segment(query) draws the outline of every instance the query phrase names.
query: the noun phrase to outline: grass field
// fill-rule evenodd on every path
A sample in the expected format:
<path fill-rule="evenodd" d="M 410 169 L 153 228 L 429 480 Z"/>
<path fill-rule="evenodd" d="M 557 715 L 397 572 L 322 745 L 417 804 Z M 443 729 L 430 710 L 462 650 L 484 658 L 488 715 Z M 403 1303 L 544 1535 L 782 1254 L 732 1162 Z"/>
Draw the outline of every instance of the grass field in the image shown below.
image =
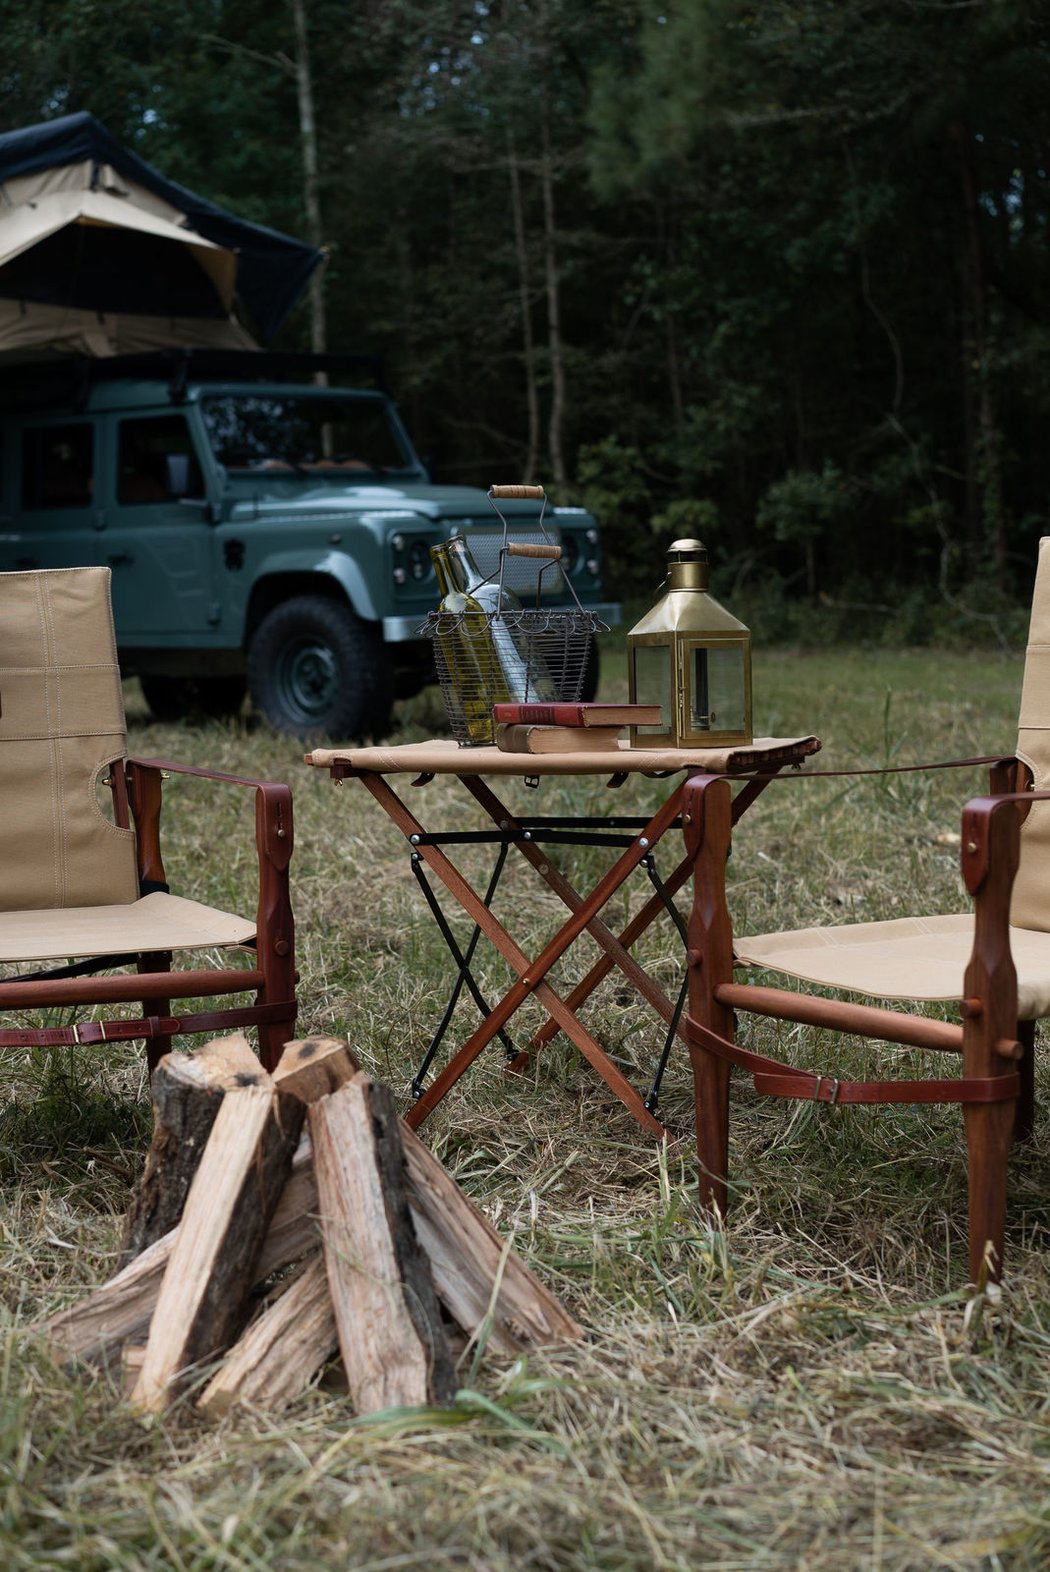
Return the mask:
<path fill-rule="evenodd" d="M 755 1098 L 740 1077 L 734 1099 L 734 1206 L 724 1234 L 697 1213 L 690 1138 L 691 1086 L 684 1052 L 674 1052 L 660 1111 L 683 1138 L 659 1151 L 561 1038 L 518 1080 L 505 1079 L 498 1050 L 483 1057 L 422 1132 L 470 1193 L 589 1331 L 585 1344 L 512 1365 L 486 1354 L 461 1369 L 463 1394 L 454 1412 L 353 1422 L 340 1392 L 323 1383 L 278 1418 L 253 1413 L 205 1426 L 185 1402 L 160 1423 L 140 1423 L 103 1376 L 55 1369 L 32 1323 L 112 1272 L 121 1216 L 149 1134 L 149 1096 L 138 1051 L 7 1053 L 0 1100 L 0 1565 L 5 1569 L 379 1569 L 866 1568 L 1045 1569 L 1050 1563 L 1050 1176 L 1046 1117 L 1013 1162 L 1006 1288 L 1000 1304 L 965 1301 L 965 1165 L 959 1113 L 949 1108 L 836 1110 Z M 369 1069 L 402 1095 L 443 999 L 449 965 L 410 876 L 404 844 L 362 791 L 304 770 L 297 746 L 247 722 L 191 730 L 150 725 L 133 684 L 127 689 L 132 750 L 287 780 L 296 792 L 295 890 L 303 1030 L 346 1035 Z M 740 826 L 731 866 L 735 911 L 750 928 L 956 907 L 959 809 L 984 779 L 970 771 L 775 784 Z M 817 655 L 763 651 L 755 662 L 756 730 L 773 734 L 819 733 L 827 768 L 1012 751 L 1021 657 L 833 651 Z M 253 845 L 246 800 L 173 780 L 167 822 L 169 875 L 179 891 L 250 911 Z M 663 1037 L 651 1015 L 624 991 L 608 986 L 587 1015 L 602 1042 L 643 1089 Z M 551 898 L 514 879 L 499 897 L 536 950 L 557 917 Z M 643 944 L 641 956 L 672 992 L 681 972 L 678 940 L 662 931 Z M 532 812 L 572 811 L 587 799 L 583 783 L 549 783 L 527 797 Z M 442 719 L 431 693 L 403 708 L 402 738 L 434 735 Z M 821 1040 L 781 1027 L 779 1048 L 821 1062 Z M 655 800 L 660 786 L 634 781 L 618 797 L 623 809 Z M 622 662 L 610 651 L 601 696 L 622 696 Z M 855 1046 L 857 1073 L 892 1058 L 892 1050 Z M 501 989 L 503 963 L 486 958 L 489 988 Z M 436 780 L 424 791 L 454 800 L 455 786 Z M 557 974 L 568 984 L 589 951 Z"/>

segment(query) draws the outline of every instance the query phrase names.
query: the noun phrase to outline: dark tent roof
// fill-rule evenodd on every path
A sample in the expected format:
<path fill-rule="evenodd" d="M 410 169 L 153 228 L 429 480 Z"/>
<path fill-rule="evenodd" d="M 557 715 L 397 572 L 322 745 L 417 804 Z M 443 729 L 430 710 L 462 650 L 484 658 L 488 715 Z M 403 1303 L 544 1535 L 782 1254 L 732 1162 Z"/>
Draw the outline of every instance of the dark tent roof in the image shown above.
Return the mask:
<path fill-rule="evenodd" d="M 187 215 L 196 230 L 209 241 L 238 252 L 237 294 L 264 341 L 272 337 L 301 296 L 322 258 L 322 253 L 301 241 L 239 218 L 168 179 L 117 140 L 91 113 L 81 112 L 0 135 L 0 182 L 52 167 L 89 160 L 110 165 L 122 176 L 143 186 Z"/>

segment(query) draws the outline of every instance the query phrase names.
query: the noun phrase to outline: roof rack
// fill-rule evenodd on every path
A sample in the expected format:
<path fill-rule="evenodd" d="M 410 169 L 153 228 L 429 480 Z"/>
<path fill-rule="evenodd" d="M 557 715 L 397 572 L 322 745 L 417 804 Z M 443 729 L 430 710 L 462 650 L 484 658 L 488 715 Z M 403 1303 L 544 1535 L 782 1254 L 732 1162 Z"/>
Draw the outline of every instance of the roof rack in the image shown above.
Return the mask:
<path fill-rule="evenodd" d="M 130 378 L 168 382 L 175 401 L 184 397 L 187 386 L 193 381 L 311 381 L 321 373 L 334 380 L 367 377 L 378 392 L 388 392 L 378 357 L 364 354 L 221 350 L 184 348 L 105 357 L 67 356 L 28 361 L 0 362 L 0 409 L 44 407 L 58 401 L 76 406 L 84 402 L 91 387 L 97 383 Z"/>

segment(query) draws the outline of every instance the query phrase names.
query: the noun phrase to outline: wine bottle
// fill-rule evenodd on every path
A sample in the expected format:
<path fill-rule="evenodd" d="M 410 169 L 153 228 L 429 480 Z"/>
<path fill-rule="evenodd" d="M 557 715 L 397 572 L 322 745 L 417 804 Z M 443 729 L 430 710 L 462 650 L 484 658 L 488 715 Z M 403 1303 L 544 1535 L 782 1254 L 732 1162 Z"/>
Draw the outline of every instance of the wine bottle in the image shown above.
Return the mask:
<path fill-rule="evenodd" d="M 520 629 L 520 622 L 512 615 L 521 611 L 521 603 L 511 591 L 481 574 L 467 539 L 457 535 L 438 549 L 446 551 L 449 568 L 458 589 L 473 598 L 488 615 L 488 633 L 499 669 L 501 687 L 505 687 L 513 702 L 543 701 L 552 702 L 558 698 L 553 681 L 538 649 L 526 639 Z M 505 702 L 494 691 L 491 702 Z"/>
<path fill-rule="evenodd" d="M 497 683 L 498 667 L 494 659 L 487 612 L 476 598 L 460 587 L 450 559 L 449 541 L 430 548 L 440 593 L 438 641 L 447 676 L 461 711 L 469 742 L 473 744 L 491 743 L 495 738 L 490 705 L 508 691 L 503 687 L 498 695 L 492 692 Z"/>

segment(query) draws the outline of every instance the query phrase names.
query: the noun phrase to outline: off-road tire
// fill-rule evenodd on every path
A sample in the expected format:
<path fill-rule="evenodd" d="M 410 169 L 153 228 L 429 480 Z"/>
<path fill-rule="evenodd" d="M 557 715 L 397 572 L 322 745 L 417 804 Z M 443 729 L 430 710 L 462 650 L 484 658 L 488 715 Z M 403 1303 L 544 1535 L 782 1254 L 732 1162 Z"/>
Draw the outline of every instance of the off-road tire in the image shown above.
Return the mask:
<path fill-rule="evenodd" d="M 247 662 L 248 691 L 254 708 L 277 730 L 303 738 L 323 736 L 339 741 L 355 741 L 367 736 L 382 736 L 388 728 L 393 697 L 392 668 L 379 634 L 342 603 L 320 596 L 296 596 L 278 605 L 264 617 L 251 640 Z"/>

